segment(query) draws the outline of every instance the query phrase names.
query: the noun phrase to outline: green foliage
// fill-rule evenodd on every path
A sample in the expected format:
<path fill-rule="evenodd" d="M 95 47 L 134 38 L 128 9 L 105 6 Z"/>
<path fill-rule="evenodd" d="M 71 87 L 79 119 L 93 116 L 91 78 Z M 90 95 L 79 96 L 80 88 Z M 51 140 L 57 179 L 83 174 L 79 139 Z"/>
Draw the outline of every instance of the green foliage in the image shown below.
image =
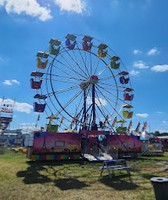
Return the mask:
<path fill-rule="evenodd" d="M 160 133 L 159 131 L 156 131 L 151 133 L 152 134 L 155 136 L 168 136 L 168 133 L 166 132 L 164 132 Z"/>

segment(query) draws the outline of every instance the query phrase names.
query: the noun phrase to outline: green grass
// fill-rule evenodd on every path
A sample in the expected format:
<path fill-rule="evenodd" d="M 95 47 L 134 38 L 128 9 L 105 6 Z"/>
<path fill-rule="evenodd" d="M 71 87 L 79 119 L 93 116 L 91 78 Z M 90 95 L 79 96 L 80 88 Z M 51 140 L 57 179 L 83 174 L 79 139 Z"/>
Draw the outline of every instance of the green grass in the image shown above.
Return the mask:
<path fill-rule="evenodd" d="M 2 154 L 0 154 L 0 200 L 56 200 L 54 199 L 63 200 L 89 200 L 100 199 L 104 200 L 108 199 L 117 200 L 154 200 L 154 192 L 150 180 L 154 176 L 167 177 L 168 165 L 168 154 L 158 157 L 144 157 L 134 160 L 129 160 L 127 161 L 131 168 L 131 176 L 129 176 L 124 172 L 121 174 L 117 171 L 114 178 L 110 179 L 105 171 L 101 177 L 99 167 L 102 163 L 94 163 L 86 162 L 83 164 L 78 161 L 73 161 L 33 162 L 29 161 L 23 154 L 8 150 L 7 150 Z"/>

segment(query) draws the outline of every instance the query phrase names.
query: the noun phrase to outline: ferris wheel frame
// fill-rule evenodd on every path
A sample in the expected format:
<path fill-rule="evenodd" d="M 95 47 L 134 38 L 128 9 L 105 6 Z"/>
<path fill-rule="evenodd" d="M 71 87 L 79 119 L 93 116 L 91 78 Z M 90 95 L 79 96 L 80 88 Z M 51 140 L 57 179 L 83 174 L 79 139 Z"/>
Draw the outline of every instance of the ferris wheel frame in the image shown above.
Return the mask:
<path fill-rule="evenodd" d="M 42 71 L 44 77 L 35 77 L 39 80 L 37 82 L 42 80 L 45 81 L 45 93 L 41 86 L 36 90 L 40 90 L 40 95 L 44 95 L 48 99 L 39 99 L 40 103 L 44 102 L 50 113 L 65 119 L 72 125 L 76 128 L 78 127 L 91 130 L 96 129 L 98 125 L 102 128 L 114 129 L 114 120 L 123 122 L 127 119 L 131 118 L 133 113 L 131 110 L 133 106 L 131 105 L 133 97 L 132 91 L 133 91 L 128 72 L 127 71 L 122 61 L 116 53 L 109 47 L 107 45 L 92 37 L 80 35 L 69 34 L 60 40 L 54 39 L 50 39 L 50 47 L 58 47 L 53 50 L 58 50 L 54 55 L 50 52 L 38 52 L 37 59 L 40 59 L 41 64 L 46 63 L 46 71 L 37 65 L 37 71 Z M 71 93 L 76 90 L 80 90 L 73 96 Z M 122 114 L 121 111 L 125 111 L 126 115 Z M 63 125 L 63 119 L 59 120 Z M 76 103 L 76 98 L 80 102 Z M 105 107 L 110 107 L 110 111 Z M 49 115 L 47 110 L 45 114 Z M 85 41 L 85 49 L 83 44 Z M 113 100 L 110 96 L 109 95 L 113 96 Z M 69 41 L 67 46 L 67 40 Z M 90 47 L 87 50 L 86 47 Z"/>

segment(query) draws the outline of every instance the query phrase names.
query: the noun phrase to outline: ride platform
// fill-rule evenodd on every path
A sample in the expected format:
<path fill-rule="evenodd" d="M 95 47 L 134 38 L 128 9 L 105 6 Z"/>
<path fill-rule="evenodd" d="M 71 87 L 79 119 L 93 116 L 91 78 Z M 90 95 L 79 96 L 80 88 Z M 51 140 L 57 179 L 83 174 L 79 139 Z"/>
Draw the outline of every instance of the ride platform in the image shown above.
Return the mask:
<path fill-rule="evenodd" d="M 95 155 L 89 154 L 84 154 L 84 158 L 88 160 L 89 161 L 106 161 L 104 160 L 108 161 L 107 160 L 109 161 L 113 159 L 114 158 L 110 155 L 106 153 L 104 153 Z"/>

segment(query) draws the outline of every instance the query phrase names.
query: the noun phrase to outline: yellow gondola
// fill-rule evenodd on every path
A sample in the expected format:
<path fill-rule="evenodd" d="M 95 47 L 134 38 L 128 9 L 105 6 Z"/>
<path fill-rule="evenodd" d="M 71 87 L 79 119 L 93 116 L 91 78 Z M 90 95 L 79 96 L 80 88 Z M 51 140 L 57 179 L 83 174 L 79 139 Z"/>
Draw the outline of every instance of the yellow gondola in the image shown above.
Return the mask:
<path fill-rule="evenodd" d="M 37 61 L 37 67 L 43 69 L 45 69 L 48 63 L 48 60 L 42 61 L 38 56 Z"/>
<path fill-rule="evenodd" d="M 99 49 L 98 52 L 98 56 L 103 58 L 106 57 L 107 53 L 107 51 L 102 50 L 104 49 Z"/>
<path fill-rule="evenodd" d="M 105 50 L 108 46 L 105 44 L 100 44 L 98 47 L 98 56 L 102 58 L 106 57 L 108 52 L 108 50 L 105 51 Z"/>
<path fill-rule="evenodd" d="M 122 113 L 124 118 L 132 118 L 133 114 L 133 111 L 129 111 L 123 110 Z"/>

